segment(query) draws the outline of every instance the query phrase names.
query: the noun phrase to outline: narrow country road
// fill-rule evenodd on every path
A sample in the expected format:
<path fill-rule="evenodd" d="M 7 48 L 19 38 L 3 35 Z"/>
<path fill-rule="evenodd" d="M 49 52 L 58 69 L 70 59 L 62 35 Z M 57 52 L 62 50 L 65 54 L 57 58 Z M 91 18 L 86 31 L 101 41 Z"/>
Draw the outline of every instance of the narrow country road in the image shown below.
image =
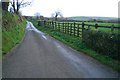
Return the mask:
<path fill-rule="evenodd" d="M 24 39 L 23 40 L 19 46 L 18 46 L 14 49 L 7 55 L 3 58 L 2 65 L 2 77 L 5 78 L 116 78 L 118 77 L 118 73 L 109 68 L 90 57 L 71 48 L 46 34 L 39 31 L 35 28 L 31 22 L 27 22 L 27 25 Z"/>

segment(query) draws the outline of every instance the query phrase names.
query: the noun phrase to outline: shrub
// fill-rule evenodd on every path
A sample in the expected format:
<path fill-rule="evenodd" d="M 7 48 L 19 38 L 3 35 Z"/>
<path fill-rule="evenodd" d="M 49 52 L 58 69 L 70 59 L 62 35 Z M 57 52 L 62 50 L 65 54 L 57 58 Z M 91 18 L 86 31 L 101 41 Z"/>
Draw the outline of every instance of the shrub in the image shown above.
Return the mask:
<path fill-rule="evenodd" d="M 83 40 L 87 45 L 101 54 L 109 56 L 114 59 L 120 60 L 118 57 L 120 56 L 120 54 L 117 53 L 120 53 L 119 48 L 120 50 L 120 44 L 119 46 L 120 42 L 120 34 L 112 34 L 99 31 L 91 30 L 86 30 L 86 28 L 83 32 Z"/>

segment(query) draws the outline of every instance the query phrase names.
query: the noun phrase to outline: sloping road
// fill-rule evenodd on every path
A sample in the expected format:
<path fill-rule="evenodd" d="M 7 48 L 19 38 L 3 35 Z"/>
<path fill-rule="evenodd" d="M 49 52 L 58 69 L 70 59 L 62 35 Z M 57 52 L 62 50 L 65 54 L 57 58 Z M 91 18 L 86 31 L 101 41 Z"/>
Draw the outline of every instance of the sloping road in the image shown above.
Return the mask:
<path fill-rule="evenodd" d="M 94 59 L 82 53 L 80 53 L 65 45 L 49 36 L 39 31 L 33 26 L 31 22 L 27 22 L 25 37 L 21 44 L 18 46 L 9 54 L 3 59 L 3 70 L 2 74 L 3 78 L 116 78 L 118 77 L 118 73 L 107 67 L 103 65 Z"/>

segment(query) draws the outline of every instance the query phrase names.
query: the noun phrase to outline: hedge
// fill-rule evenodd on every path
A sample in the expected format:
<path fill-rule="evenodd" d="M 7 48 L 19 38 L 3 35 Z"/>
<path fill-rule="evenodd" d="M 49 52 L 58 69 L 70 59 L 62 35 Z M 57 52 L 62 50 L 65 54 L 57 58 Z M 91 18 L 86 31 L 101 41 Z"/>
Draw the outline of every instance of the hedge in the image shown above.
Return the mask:
<path fill-rule="evenodd" d="M 119 56 L 120 58 L 120 34 L 113 34 L 105 32 L 92 30 L 85 29 L 83 32 L 83 41 L 90 47 L 96 51 L 101 54 L 106 55 L 112 58 L 120 61 Z"/>

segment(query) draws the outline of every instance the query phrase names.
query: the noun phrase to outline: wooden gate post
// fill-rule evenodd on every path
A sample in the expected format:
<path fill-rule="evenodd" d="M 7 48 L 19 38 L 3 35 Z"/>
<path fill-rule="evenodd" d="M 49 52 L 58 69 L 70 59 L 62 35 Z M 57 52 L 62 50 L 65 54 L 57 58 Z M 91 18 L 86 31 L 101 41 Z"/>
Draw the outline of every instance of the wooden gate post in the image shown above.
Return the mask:
<path fill-rule="evenodd" d="M 70 23 L 70 35 L 72 35 L 72 23 Z"/>
<path fill-rule="evenodd" d="M 82 22 L 82 39 L 83 41 L 83 37 L 84 27 L 84 22 Z"/>
<path fill-rule="evenodd" d="M 54 24 L 52 20 L 52 30 L 54 30 Z"/>
<path fill-rule="evenodd" d="M 79 37 L 79 23 L 77 26 L 77 37 Z"/>
<path fill-rule="evenodd" d="M 64 21 L 62 24 L 63 30 L 63 34 L 64 32 Z"/>
<path fill-rule="evenodd" d="M 75 31 L 76 23 L 74 21 L 74 37 L 75 35 Z"/>
<path fill-rule="evenodd" d="M 114 23 L 111 27 L 111 32 L 113 35 L 114 31 Z"/>
<path fill-rule="evenodd" d="M 46 21 L 44 19 L 43 23 L 44 21 L 44 27 L 46 27 Z"/>

